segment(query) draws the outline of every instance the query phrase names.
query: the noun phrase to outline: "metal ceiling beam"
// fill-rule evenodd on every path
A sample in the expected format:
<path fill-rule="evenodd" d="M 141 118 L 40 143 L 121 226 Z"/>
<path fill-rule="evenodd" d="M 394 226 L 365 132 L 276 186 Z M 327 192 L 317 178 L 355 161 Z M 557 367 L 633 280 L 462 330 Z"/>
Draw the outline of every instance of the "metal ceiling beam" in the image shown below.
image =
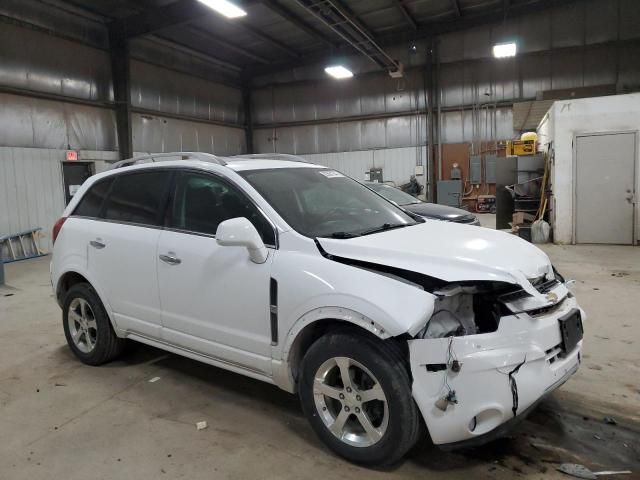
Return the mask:
<path fill-rule="evenodd" d="M 201 59 L 219 67 L 231 70 L 238 73 L 242 70 L 241 66 L 229 62 L 213 56 L 205 52 L 200 51 L 176 41 L 159 35 L 150 35 L 148 38 L 155 43 L 167 48 L 173 49 L 194 57 Z"/>
<path fill-rule="evenodd" d="M 120 20 L 127 38 L 132 38 L 153 33 L 159 30 L 166 28 L 180 25 L 211 14 L 211 10 L 201 3 L 195 0 L 177 0 L 175 2 L 152 9 L 143 11 Z"/>
<path fill-rule="evenodd" d="M 500 22 L 502 19 L 502 15 L 506 13 L 511 18 L 520 17 L 558 6 L 563 6 L 573 3 L 583 2 L 587 0 L 534 0 L 526 3 L 509 4 L 505 10 L 504 5 L 489 9 L 483 12 L 474 14 L 468 13 L 458 19 L 451 21 L 422 24 L 418 30 L 412 33 L 410 37 L 402 33 L 392 33 L 380 36 L 378 39 L 382 45 L 396 44 L 410 39 L 423 38 L 427 38 L 433 35 L 437 35 L 457 31 L 464 30 L 478 26 Z"/>
<path fill-rule="evenodd" d="M 337 34 L 356 50 L 380 67 L 390 71 L 399 70 L 399 63 L 388 54 L 378 43 L 372 32 L 362 24 L 355 14 L 337 0 L 296 0 L 296 2 Z"/>
<path fill-rule="evenodd" d="M 271 60 L 228 42 L 220 37 L 198 27 L 188 27 L 189 30 L 195 34 L 211 40 L 216 44 L 221 46 L 228 50 L 236 53 L 259 63 L 266 64 L 272 63 Z"/>
<path fill-rule="evenodd" d="M 294 49 L 288 46 L 281 41 L 277 40 L 270 36 L 263 33 L 259 30 L 255 28 L 251 27 L 247 25 L 242 25 L 238 23 L 234 25 L 247 32 L 248 32 L 255 37 L 260 39 L 274 46 L 284 53 L 293 58 L 300 58 L 299 53 Z"/>
<path fill-rule="evenodd" d="M 462 15 L 458 0 L 451 0 L 453 10 L 458 18 L 460 18 Z"/>
<path fill-rule="evenodd" d="M 196 0 L 177 0 L 172 3 L 138 13 L 117 21 L 122 23 L 122 28 L 129 39 L 153 33 L 163 29 L 182 25 L 203 18 L 210 17 L 215 14 L 212 10 Z M 234 23 L 236 27 L 250 33 L 253 36 L 277 48 L 292 58 L 298 58 L 298 52 L 279 41 L 239 21 Z M 259 3 L 258 0 L 244 0 L 243 6 Z M 241 47 L 234 45 L 231 49 L 237 52 Z M 232 45 L 227 41 L 223 41 L 227 45 Z"/>
<path fill-rule="evenodd" d="M 327 46 L 331 47 L 335 47 L 331 40 L 325 36 L 322 32 L 311 25 L 301 17 L 284 7 L 276 0 L 261 0 L 261 4 L 284 19 L 288 21 L 303 31 Z"/>
<path fill-rule="evenodd" d="M 427 24 L 421 24 L 417 30 L 409 35 L 405 32 L 388 34 L 380 36 L 376 39 L 381 46 L 391 46 L 421 38 L 430 38 L 431 36 L 463 30 L 478 26 L 500 22 L 503 14 L 503 5 L 499 7 L 480 14 L 467 14 L 456 21 L 438 22 Z M 540 0 L 524 4 L 510 4 L 507 10 L 508 18 L 515 18 L 523 16 L 559 5 L 565 5 L 571 3 L 582 2 L 586 0 Z M 251 70 L 251 75 L 267 74 L 305 65 L 310 65 L 318 63 L 324 63 L 333 57 L 323 52 L 319 52 L 315 55 L 311 54 L 297 62 L 281 63 L 265 68 L 258 67 Z M 341 47 L 332 53 L 335 55 L 347 55 L 346 47 Z"/>
<path fill-rule="evenodd" d="M 404 4 L 402 0 L 392 0 L 393 3 L 403 16 L 407 24 L 410 25 L 413 30 L 417 30 L 418 28 L 417 22 L 415 20 Z"/>

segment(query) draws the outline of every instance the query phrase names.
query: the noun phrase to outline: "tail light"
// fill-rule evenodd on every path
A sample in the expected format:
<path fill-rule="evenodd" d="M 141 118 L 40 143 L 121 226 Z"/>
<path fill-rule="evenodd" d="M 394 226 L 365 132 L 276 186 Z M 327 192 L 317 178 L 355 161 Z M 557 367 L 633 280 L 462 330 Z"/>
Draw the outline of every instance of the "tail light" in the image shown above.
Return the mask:
<path fill-rule="evenodd" d="M 60 232 L 65 221 L 66 221 L 67 217 L 60 217 L 55 223 L 52 230 L 52 240 L 54 244 Z"/>

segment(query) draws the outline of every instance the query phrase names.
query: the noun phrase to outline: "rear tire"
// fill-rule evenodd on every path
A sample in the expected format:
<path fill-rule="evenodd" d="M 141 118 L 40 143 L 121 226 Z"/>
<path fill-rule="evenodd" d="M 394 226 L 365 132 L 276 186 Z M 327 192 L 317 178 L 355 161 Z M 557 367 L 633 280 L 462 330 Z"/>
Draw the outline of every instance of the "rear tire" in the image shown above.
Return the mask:
<path fill-rule="evenodd" d="M 353 462 L 370 466 L 385 466 L 397 462 L 413 447 L 420 435 L 420 415 L 411 394 L 411 383 L 404 358 L 399 348 L 395 345 L 363 335 L 342 332 L 328 334 L 318 340 L 309 348 L 302 362 L 299 392 L 303 411 L 317 434 L 329 448 L 339 455 Z"/>
<path fill-rule="evenodd" d="M 118 356 L 124 348 L 126 341 L 116 336 L 107 313 L 95 290 L 87 283 L 79 283 L 71 287 L 65 297 L 63 305 L 63 326 L 66 339 L 71 350 L 83 363 L 95 366 L 103 364 L 112 360 Z"/>

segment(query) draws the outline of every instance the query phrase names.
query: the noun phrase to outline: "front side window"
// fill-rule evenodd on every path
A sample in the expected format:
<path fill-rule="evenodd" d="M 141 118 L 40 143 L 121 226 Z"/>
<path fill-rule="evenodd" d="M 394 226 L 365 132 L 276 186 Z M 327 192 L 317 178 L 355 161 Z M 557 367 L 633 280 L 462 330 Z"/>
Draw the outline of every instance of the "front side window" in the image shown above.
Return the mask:
<path fill-rule="evenodd" d="M 183 172 L 178 175 L 176 183 L 173 201 L 169 211 L 168 220 L 168 227 L 189 232 L 215 235 L 219 224 L 226 220 L 239 217 L 245 217 L 254 225 L 267 245 L 275 245 L 275 235 L 272 227 L 255 205 L 240 191 L 225 181 L 215 176 L 190 172 Z"/>
<path fill-rule="evenodd" d="M 118 175 L 103 208 L 103 217 L 108 220 L 148 225 L 158 225 L 165 202 L 170 173 L 166 171 L 151 171 L 147 172 Z"/>
<path fill-rule="evenodd" d="M 376 194 L 360 183 L 333 170 L 314 168 L 295 167 L 287 168 L 252 170 L 239 172 L 270 204 L 290 226 L 303 235 L 314 238 L 319 237 L 348 238 L 416 224 L 415 220 L 398 207 Z"/>
<path fill-rule="evenodd" d="M 99 214 L 104 201 L 109 191 L 111 185 L 113 181 L 113 177 L 108 177 L 108 178 L 95 182 L 83 196 L 79 202 L 72 215 L 97 218 Z"/>

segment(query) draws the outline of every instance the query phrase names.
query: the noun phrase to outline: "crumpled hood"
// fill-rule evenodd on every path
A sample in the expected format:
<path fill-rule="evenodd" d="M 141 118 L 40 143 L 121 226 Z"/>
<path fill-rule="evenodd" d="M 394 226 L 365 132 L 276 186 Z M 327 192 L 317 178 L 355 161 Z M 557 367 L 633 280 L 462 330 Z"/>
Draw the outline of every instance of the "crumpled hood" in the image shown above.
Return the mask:
<path fill-rule="evenodd" d="M 546 254 L 535 246 L 511 234 L 491 229 L 428 219 L 425 223 L 349 239 L 336 239 L 318 238 L 319 243 L 328 254 L 417 272 L 449 282 L 462 281 L 500 281 L 519 284 L 533 295 L 537 293 L 528 279 L 536 278 L 552 272 L 552 266 Z"/>

